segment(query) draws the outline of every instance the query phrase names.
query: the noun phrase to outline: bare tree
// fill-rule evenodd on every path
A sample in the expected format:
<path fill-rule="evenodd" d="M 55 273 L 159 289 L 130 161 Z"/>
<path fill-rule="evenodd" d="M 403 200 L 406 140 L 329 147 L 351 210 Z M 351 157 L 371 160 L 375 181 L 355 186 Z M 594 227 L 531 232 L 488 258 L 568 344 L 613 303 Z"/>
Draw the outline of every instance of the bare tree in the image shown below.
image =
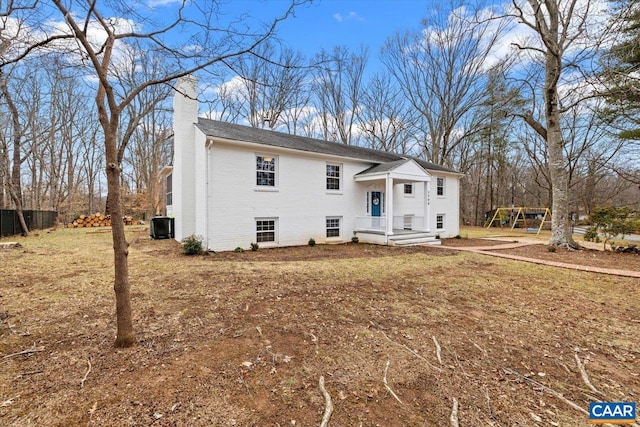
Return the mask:
<path fill-rule="evenodd" d="M 517 90 L 510 87 L 500 66 L 488 71 L 488 80 L 485 88 L 486 96 L 483 102 L 474 109 L 471 115 L 469 132 L 451 152 L 449 157 L 458 170 L 465 175 L 461 182 L 461 202 L 462 216 L 465 223 L 480 225 L 484 223 L 486 212 L 495 208 L 515 204 L 516 187 L 520 187 L 517 168 L 512 162 L 512 158 L 517 158 L 514 154 L 514 139 L 516 135 L 513 124 L 515 120 L 509 113 L 514 109 L 521 105 L 522 101 Z"/>
<path fill-rule="evenodd" d="M 584 212 L 588 214 L 593 207 L 615 199 L 616 195 L 626 189 L 618 184 L 609 186 L 611 182 L 607 179 L 610 172 L 610 167 L 615 164 L 620 157 L 624 143 L 609 132 L 606 124 L 600 120 L 597 105 L 593 104 L 593 109 L 577 105 L 563 114 L 561 119 L 564 145 L 563 150 L 566 164 L 568 188 L 570 193 L 569 202 L 570 212 Z M 532 130 L 519 134 L 519 146 L 525 156 L 530 169 L 535 172 L 533 184 L 537 186 L 542 193 L 548 193 L 544 204 L 548 206 L 553 203 L 553 187 L 549 167 L 549 153 L 546 142 Z"/>
<path fill-rule="evenodd" d="M 4 132 L 0 132 L 0 209 L 7 209 L 9 205 L 8 197 L 8 193 L 6 189 L 7 185 L 8 185 L 7 180 L 8 174 L 7 169 L 9 165 L 9 156 L 7 151 L 8 145 L 6 141 L 6 136 Z M 6 128 L 6 122 L 4 119 L 3 115 L 0 114 L 0 128 Z"/>
<path fill-rule="evenodd" d="M 212 99 L 203 96 L 202 103 L 207 106 L 207 110 L 203 112 L 204 116 L 210 119 L 223 121 L 233 123 L 239 122 L 242 118 L 242 112 L 245 108 L 244 104 L 246 100 L 239 88 L 241 85 L 240 78 L 235 76 L 229 81 L 225 81 L 226 76 L 218 78 L 221 80 L 218 84 L 212 83 L 204 84 L 204 92 L 214 92 L 215 94 Z"/>
<path fill-rule="evenodd" d="M 23 235 L 27 236 L 30 232 L 24 216 L 24 203 L 21 166 L 27 158 L 23 153 L 24 146 L 29 135 L 35 129 L 30 129 L 28 125 L 33 125 L 33 109 L 25 117 L 21 114 L 18 103 L 14 99 L 14 93 L 21 93 L 21 89 L 9 88 L 8 75 L 0 70 L 0 97 L 5 103 L 11 126 L 2 130 L 1 141 L 4 167 L 2 169 L 5 175 L 6 187 L 15 208 L 16 212 Z M 30 79 L 23 76 L 19 81 L 19 87 Z M 31 144 L 36 144 L 35 139 L 31 137 Z"/>
<path fill-rule="evenodd" d="M 299 135 L 304 134 L 309 127 L 310 123 L 315 115 L 315 110 L 311 105 L 312 94 L 308 84 L 303 84 L 298 90 L 293 93 L 293 97 L 291 101 L 293 108 L 289 108 L 284 110 L 281 115 L 281 123 L 283 130 L 285 128 L 287 133 Z M 308 133 L 307 136 L 313 136 L 313 133 Z"/>
<path fill-rule="evenodd" d="M 124 174 L 132 176 L 137 194 L 146 196 L 143 208 L 145 216 L 152 216 L 160 212 L 160 199 L 159 172 L 162 167 L 170 163 L 170 152 L 167 148 L 171 134 L 171 119 L 168 108 L 163 107 L 171 94 L 171 88 L 167 85 L 156 85 L 141 92 L 138 98 L 127 107 L 125 114 L 127 123 L 123 137 L 130 139 L 126 146 L 125 159 L 129 170 Z M 162 63 L 138 49 L 130 49 L 131 58 L 146 58 L 134 68 L 128 67 L 120 71 L 120 79 L 126 83 L 125 87 L 135 87 L 141 79 L 149 79 L 158 74 L 163 67 Z"/>
<path fill-rule="evenodd" d="M 379 73 L 373 76 L 362 92 L 360 100 L 360 107 L 355 111 L 358 119 L 358 127 L 367 146 L 374 149 L 391 152 L 408 153 L 414 151 L 416 143 L 414 124 L 417 120 L 415 110 L 410 107 L 402 93 L 393 83 L 388 74 Z"/>
<path fill-rule="evenodd" d="M 85 64 L 97 81 L 95 100 L 104 141 L 108 196 L 112 201 L 112 233 L 114 252 L 114 288 L 116 299 L 117 332 L 115 347 L 128 347 L 135 344 L 132 314 L 127 256 L 128 246 L 123 222 L 118 220 L 123 214 L 120 198 L 123 146 L 118 144 L 123 112 L 143 92 L 150 87 L 169 83 L 177 78 L 252 51 L 274 33 L 277 23 L 288 17 L 298 2 L 294 0 L 287 10 L 269 24 L 253 31 L 241 23 L 221 23 L 218 2 L 192 4 L 185 1 L 169 14 L 159 15 L 137 3 L 134 11 L 126 1 L 113 1 L 104 6 L 96 2 L 74 3 L 52 0 L 52 6 L 42 4 L 37 0 L 17 0 L 8 4 L 9 9 L 1 11 L 1 16 L 15 16 L 16 22 L 22 22 L 34 28 L 39 26 L 38 31 L 30 31 L 23 41 L 2 54 L 0 68 L 20 61 L 33 54 L 44 54 L 53 49 L 65 49 L 76 60 L 75 64 Z M 166 67 L 161 73 L 138 82 L 126 92 L 120 92 L 117 80 L 111 79 L 122 64 L 118 60 L 122 47 L 139 43 L 149 52 L 156 52 Z M 60 20 L 64 21 L 65 29 L 60 31 Z M 110 19 L 103 11 L 114 17 Z M 118 15 L 129 19 L 118 19 Z"/>
<path fill-rule="evenodd" d="M 30 180 L 26 182 L 31 190 L 31 209 L 51 209 L 59 212 L 61 217 L 66 216 L 67 212 L 63 204 L 74 190 L 78 179 L 76 171 L 80 146 L 78 142 L 83 136 L 79 129 L 99 126 L 94 116 L 90 116 L 91 109 L 77 100 L 85 94 L 83 82 L 76 72 L 60 66 L 60 61 L 64 59 L 52 55 L 45 60 L 36 59 L 28 62 L 26 67 L 30 76 L 30 84 L 24 97 L 22 111 L 27 112 L 32 108 L 37 109 L 33 114 L 24 114 L 33 117 L 31 128 L 38 129 L 28 151 L 26 162 L 30 170 Z"/>
<path fill-rule="evenodd" d="M 335 47 L 332 52 L 321 51 L 316 57 L 315 61 L 317 65 L 314 82 L 315 101 L 323 139 L 341 142 L 345 144 L 353 144 L 358 136 L 353 134 L 356 129 L 356 112 L 360 105 L 362 90 L 364 70 L 368 59 L 368 50 L 362 46 L 358 53 L 351 53 L 344 47 Z"/>
<path fill-rule="evenodd" d="M 137 190 L 154 189 L 157 172 L 163 163 L 160 156 L 162 152 L 159 148 L 166 140 L 166 131 L 163 138 L 156 141 L 155 137 L 162 138 L 163 136 L 155 133 L 156 126 L 161 126 L 160 118 L 164 116 L 164 125 L 168 126 L 166 114 L 169 108 L 164 107 L 164 115 L 161 106 L 169 97 L 171 93 L 171 87 L 167 85 L 153 85 L 143 89 L 123 108 L 118 131 L 118 150 L 117 154 L 118 164 L 122 164 L 128 147 L 134 137 L 138 137 L 133 152 L 139 154 L 130 158 L 130 163 L 138 174 L 135 181 Z M 118 89 L 121 93 L 119 99 L 125 99 L 127 93 L 141 86 L 163 72 L 162 58 L 153 52 L 146 52 L 139 43 L 132 43 L 125 49 L 120 51 L 118 66 L 113 68 L 113 77 L 118 83 Z M 113 198 L 108 196 L 105 209 L 106 214 L 111 214 L 113 207 Z M 148 204 L 147 209 L 151 214 L 153 208 Z M 157 119 L 157 123 L 152 122 Z"/>
<path fill-rule="evenodd" d="M 242 115 L 253 127 L 266 128 L 274 128 L 284 123 L 281 116 L 288 110 L 300 109 L 304 106 L 298 103 L 299 99 L 298 95 L 302 89 L 307 79 L 308 69 L 305 65 L 306 60 L 301 54 L 286 48 L 277 52 L 277 45 L 270 43 L 264 43 L 253 54 L 238 58 L 233 68 L 238 74 L 243 86 L 241 94 L 245 101 L 240 104 L 244 107 Z"/>
<path fill-rule="evenodd" d="M 561 116 L 563 112 L 559 87 L 562 81 L 563 73 L 569 66 L 579 68 L 582 60 L 589 54 L 593 54 L 594 42 L 588 47 L 584 47 L 591 7 L 591 1 L 569 0 L 527 0 L 525 7 L 513 2 L 514 14 L 520 22 L 531 29 L 538 43 L 518 44 L 518 48 L 529 51 L 541 57 L 544 65 L 544 82 L 540 90 L 543 95 L 543 122 L 535 118 L 534 112 L 530 111 L 522 115 L 523 119 L 545 142 L 548 155 L 548 166 L 550 182 L 552 189 L 552 235 L 549 245 L 574 248 L 578 247 L 577 243 L 573 240 L 569 214 L 569 173 L 565 151 L 566 141 L 563 136 Z M 570 53 L 571 48 L 577 49 Z"/>
<path fill-rule="evenodd" d="M 425 130 L 422 145 L 427 158 L 436 164 L 451 164 L 450 155 L 459 143 L 471 133 L 476 132 L 483 124 L 473 112 L 487 100 L 486 88 L 487 72 L 496 62 L 494 49 L 504 30 L 504 25 L 498 20 L 490 19 L 481 10 L 471 14 L 467 8 L 457 8 L 451 3 L 449 9 L 440 9 L 431 17 L 424 19 L 420 30 L 396 34 L 388 39 L 383 48 L 382 59 L 388 70 L 397 80 L 405 97 L 420 114 Z"/>
<path fill-rule="evenodd" d="M 105 157 L 104 152 L 104 148 L 99 142 L 100 134 L 97 128 L 91 132 L 87 132 L 86 136 L 80 140 L 81 147 L 80 150 L 81 159 L 79 169 L 79 176 L 86 191 L 84 207 L 85 212 L 92 213 L 96 211 L 101 201 L 101 181 L 100 176 L 104 169 Z M 70 212 L 75 213 L 75 209 L 69 207 Z"/>
<path fill-rule="evenodd" d="M 90 167 L 86 162 L 86 149 L 95 149 L 88 144 L 94 139 L 100 127 L 98 121 L 95 107 L 92 103 L 86 104 L 78 102 L 79 97 L 90 99 L 87 95 L 87 86 L 83 79 L 72 70 L 65 73 L 63 67 L 56 67 L 51 73 L 52 84 L 56 88 L 52 93 L 52 114 L 59 118 L 58 129 L 47 145 L 49 152 L 50 197 L 52 201 L 51 208 L 59 212 L 60 216 L 68 221 L 73 220 L 81 206 L 86 206 L 83 213 L 91 213 L 96 212 L 87 199 L 91 198 L 91 193 L 85 192 L 84 185 L 87 181 L 87 177 L 84 172 L 86 167 Z"/>

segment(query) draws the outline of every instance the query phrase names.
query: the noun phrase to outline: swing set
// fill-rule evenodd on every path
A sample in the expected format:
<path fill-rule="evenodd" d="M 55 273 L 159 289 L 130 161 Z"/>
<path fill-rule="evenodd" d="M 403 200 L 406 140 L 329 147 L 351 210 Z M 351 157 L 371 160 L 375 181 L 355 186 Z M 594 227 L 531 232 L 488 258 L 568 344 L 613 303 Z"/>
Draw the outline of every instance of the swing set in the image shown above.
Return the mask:
<path fill-rule="evenodd" d="M 512 231 L 516 228 L 520 228 L 524 229 L 528 232 L 539 234 L 542 229 L 548 224 L 550 227 L 551 219 L 551 212 L 549 208 L 523 207 L 501 207 L 496 209 L 491 219 L 485 222 L 484 227 L 489 228 L 493 226 L 497 222 L 500 227 L 509 226 Z"/>

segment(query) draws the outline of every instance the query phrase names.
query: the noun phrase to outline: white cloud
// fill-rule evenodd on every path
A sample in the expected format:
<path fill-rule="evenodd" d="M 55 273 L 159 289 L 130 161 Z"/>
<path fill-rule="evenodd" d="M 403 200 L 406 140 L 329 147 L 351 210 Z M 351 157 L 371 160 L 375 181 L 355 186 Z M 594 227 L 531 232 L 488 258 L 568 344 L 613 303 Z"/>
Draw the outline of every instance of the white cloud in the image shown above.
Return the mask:
<path fill-rule="evenodd" d="M 335 20 L 341 23 L 347 21 L 367 22 L 366 21 L 361 15 L 360 16 L 357 12 L 351 11 L 349 13 L 343 14 L 339 12 L 335 13 L 333 16 Z"/>
<path fill-rule="evenodd" d="M 517 17 L 520 13 L 511 2 L 506 2 L 499 6 L 491 6 L 481 10 L 473 17 L 471 11 L 464 7 L 458 8 L 451 12 L 447 20 L 448 26 L 453 26 L 460 20 L 474 19 L 486 23 L 487 27 L 486 35 L 490 38 L 495 34 L 501 33 L 500 37 L 493 46 L 489 55 L 485 60 L 483 68 L 488 69 L 516 53 L 520 67 L 526 67 L 534 61 L 542 60 L 542 54 L 534 49 L 544 49 L 539 35 L 529 26 L 521 22 Z M 606 34 L 611 17 L 609 0 L 577 0 L 573 12 L 573 16 L 568 29 L 569 39 L 580 33 L 566 49 L 564 55 L 566 61 L 575 56 L 581 57 L 588 56 L 597 42 L 602 46 L 602 36 Z M 431 42 L 447 40 L 447 28 L 430 28 L 425 28 L 424 37 Z M 533 11 L 526 0 L 518 0 L 517 3 L 522 11 L 524 20 L 531 23 L 535 22 Z M 567 8 L 571 1 L 560 2 L 561 7 Z M 568 10 L 562 10 L 563 16 L 567 16 Z M 582 16 L 586 16 L 585 22 L 581 23 Z"/>
<path fill-rule="evenodd" d="M 565 55 L 567 57 L 585 49 L 590 49 L 606 35 L 611 15 L 609 0 L 577 0 L 572 11 L 573 17 L 567 29 L 568 39 L 573 41 L 570 46 L 566 46 Z M 540 37 L 535 31 L 525 24 L 516 22 L 516 18 L 511 18 L 511 30 L 505 38 L 505 43 L 516 44 L 523 47 L 543 48 Z M 535 23 L 532 9 L 522 0 L 519 3 L 525 22 Z M 517 11 L 511 3 L 504 8 L 508 14 L 517 15 Z M 572 2 L 560 2 L 560 7 L 565 9 L 569 7 Z M 569 10 L 561 10 L 562 16 L 568 16 Z M 586 17 L 583 22 L 582 17 Z"/>
<path fill-rule="evenodd" d="M 163 7 L 175 5 L 180 5 L 182 4 L 182 0 L 148 0 L 147 2 L 147 6 L 152 9 L 160 7 Z"/>
<path fill-rule="evenodd" d="M 201 45 L 193 44 L 191 45 L 186 45 L 181 47 L 181 48 L 184 52 L 196 54 L 204 51 L 204 47 Z"/>
<path fill-rule="evenodd" d="M 216 87 L 212 88 L 213 92 L 218 96 L 231 96 L 238 97 L 243 95 L 246 91 L 246 86 L 243 78 L 239 76 L 234 76 L 229 80 Z"/>
<path fill-rule="evenodd" d="M 504 16 L 504 11 L 496 7 L 489 7 L 476 11 L 471 10 L 463 6 L 452 10 L 442 21 L 434 20 L 434 24 L 423 29 L 424 44 L 446 50 L 453 46 L 458 47 L 458 42 L 471 36 L 477 43 L 475 49 L 478 55 L 477 59 L 480 69 L 487 70 L 503 61 L 513 53 L 513 41 L 529 33 L 528 28 L 522 25 L 516 25 L 511 18 Z"/>
<path fill-rule="evenodd" d="M 4 25 L 0 30 L 2 38 L 12 38 L 11 49 L 3 53 L 8 57 L 18 54 L 29 46 L 47 39 L 53 36 L 71 35 L 72 31 L 67 22 L 63 21 L 50 19 L 41 23 L 36 27 L 10 19 L 4 19 Z M 51 52 L 65 53 L 65 60 L 69 63 L 86 62 L 87 58 L 81 45 L 75 38 L 55 40 L 39 50 L 44 53 Z M 100 51 L 107 38 L 107 34 L 101 24 L 92 19 L 87 25 L 87 39 L 95 51 Z M 116 34 L 128 33 L 136 31 L 140 28 L 137 23 L 131 19 L 115 17 L 104 18 L 104 20 Z M 113 59 L 114 63 L 118 63 L 122 58 L 127 45 L 118 40 L 114 46 Z M 79 22 L 83 21 L 77 18 Z"/>
<path fill-rule="evenodd" d="M 0 20 L 0 35 L 3 40 L 8 40 L 12 39 L 16 37 L 20 31 L 20 22 L 16 19 L 12 17 L 7 17 Z"/>
<path fill-rule="evenodd" d="M 201 116 L 208 119 L 215 120 L 219 121 L 223 119 L 223 117 L 224 113 L 220 111 L 214 110 L 209 110 L 202 113 Z"/>

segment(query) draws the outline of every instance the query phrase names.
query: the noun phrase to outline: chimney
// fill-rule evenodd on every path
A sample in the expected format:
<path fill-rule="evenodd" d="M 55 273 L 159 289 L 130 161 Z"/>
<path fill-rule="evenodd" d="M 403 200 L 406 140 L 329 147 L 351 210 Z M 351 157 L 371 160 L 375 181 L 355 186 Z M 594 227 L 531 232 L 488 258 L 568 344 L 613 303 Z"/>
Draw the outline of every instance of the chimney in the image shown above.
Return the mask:
<path fill-rule="evenodd" d="M 173 112 L 174 154 L 172 183 L 173 187 L 173 213 L 175 217 L 175 238 L 179 241 L 195 232 L 195 176 L 194 167 L 196 159 L 195 134 L 195 127 L 198 117 L 197 87 L 198 83 L 196 76 L 188 75 L 178 79 L 175 87 L 173 103 Z"/>
<path fill-rule="evenodd" d="M 197 121 L 198 108 L 197 93 L 198 80 L 196 76 L 188 75 L 178 79 L 175 88 L 173 107 L 174 111 L 174 133 L 176 129 L 176 124 L 188 123 L 190 125 Z"/>

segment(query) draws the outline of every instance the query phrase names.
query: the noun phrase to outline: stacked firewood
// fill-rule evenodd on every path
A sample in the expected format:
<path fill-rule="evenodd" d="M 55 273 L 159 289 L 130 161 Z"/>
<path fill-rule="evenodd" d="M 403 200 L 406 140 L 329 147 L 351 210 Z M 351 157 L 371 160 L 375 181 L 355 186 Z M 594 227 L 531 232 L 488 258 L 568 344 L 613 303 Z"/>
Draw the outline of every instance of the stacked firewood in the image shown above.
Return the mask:
<path fill-rule="evenodd" d="M 111 226 L 111 219 L 110 215 L 104 215 L 100 213 L 96 213 L 89 215 L 79 215 L 73 222 L 68 224 L 68 228 L 81 228 L 98 227 Z"/>

